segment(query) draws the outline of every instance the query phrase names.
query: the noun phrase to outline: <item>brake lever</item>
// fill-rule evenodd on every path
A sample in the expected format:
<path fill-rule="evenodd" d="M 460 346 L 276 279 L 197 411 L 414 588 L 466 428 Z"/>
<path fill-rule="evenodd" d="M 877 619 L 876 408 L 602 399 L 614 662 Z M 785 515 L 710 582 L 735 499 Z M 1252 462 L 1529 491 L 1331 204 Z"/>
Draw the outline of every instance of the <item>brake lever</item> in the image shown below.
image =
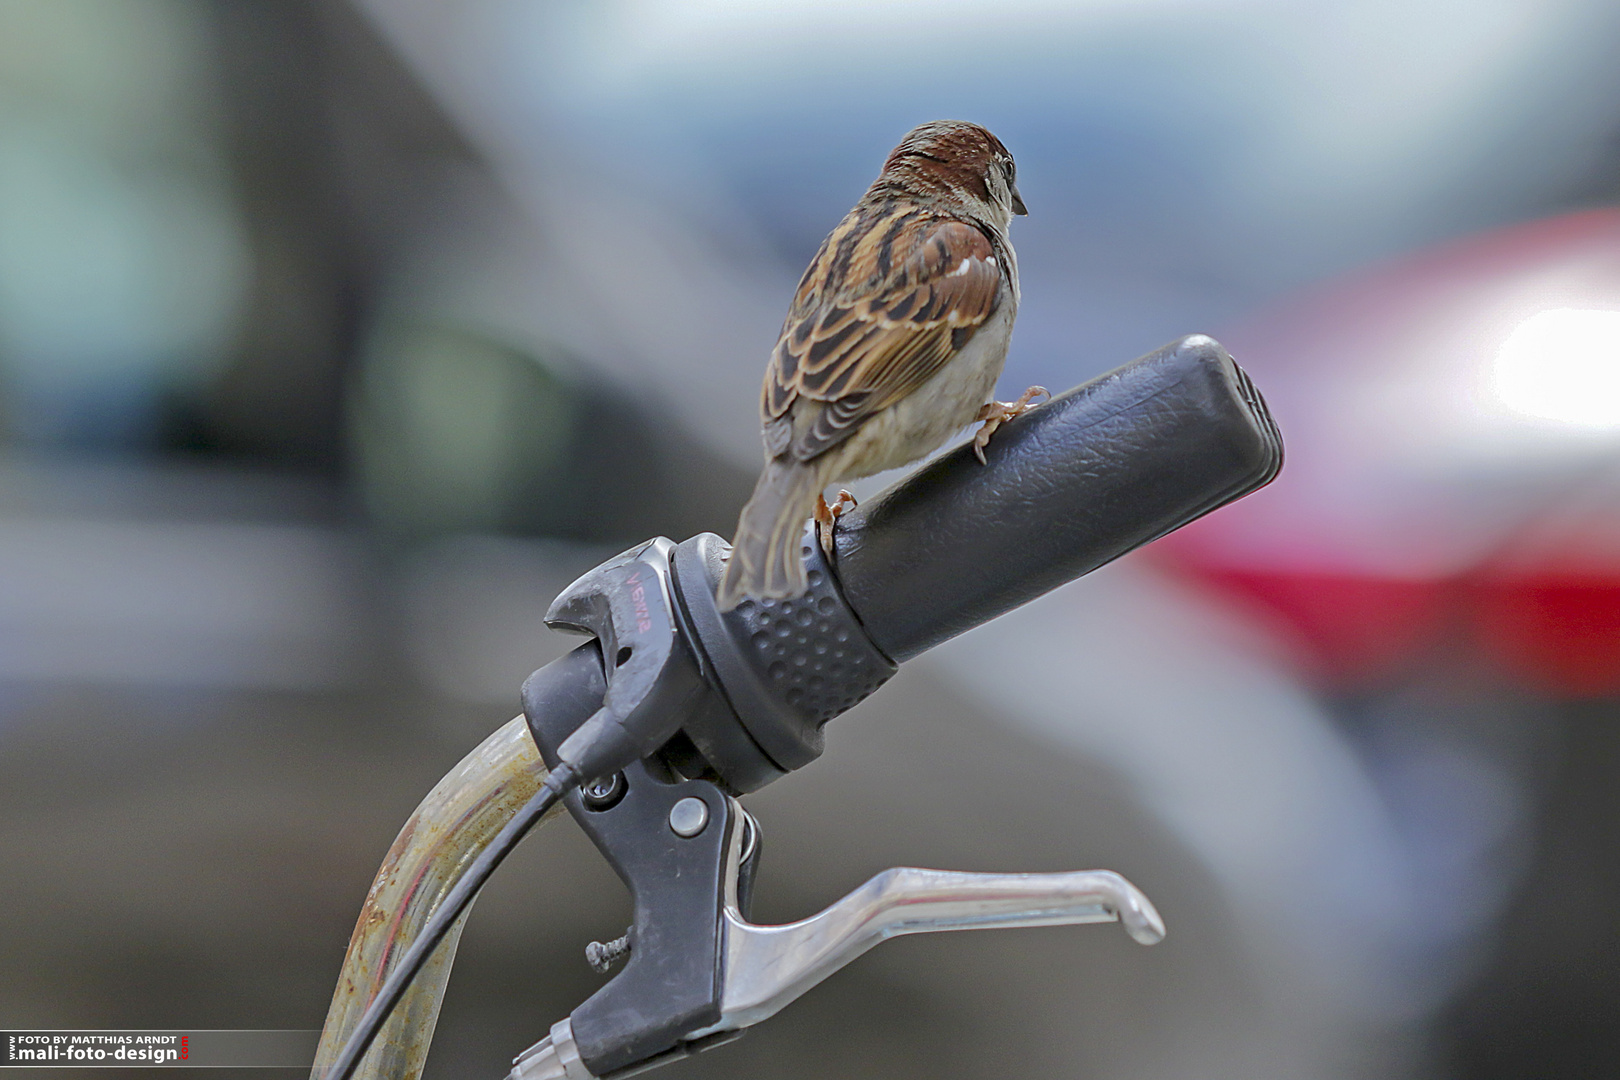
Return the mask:
<path fill-rule="evenodd" d="M 681 784 L 659 802 L 670 805 L 669 830 L 688 841 L 712 831 L 712 842 L 683 849 L 676 862 L 702 865 L 717 841 L 725 844 L 726 856 L 714 891 L 722 896 L 716 935 L 707 937 L 708 924 L 685 927 L 713 944 L 709 955 L 671 955 L 671 951 L 692 947 L 688 935 L 671 942 L 666 927 L 643 924 L 643 901 L 655 858 L 637 866 L 614 861 L 637 895 L 637 923 L 629 935 L 632 965 L 515 1060 L 509 1080 L 616 1080 L 732 1041 L 885 939 L 906 934 L 1001 927 L 1028 927 L 1120 921 L 1133 939 L 1148 946 L 1163 939 L 1165 928 L 1150 900 L 1124 877 L 1107 870 L 1036 874 L 967 873 L 903 867 L 886 870 L 814 916 L 784 925 L 757 925 L 746 917 L 748 894 L 761 847 L 759 827 L 735 799 L 727 798 L 721 820 L 711 822 L 686 800 L 710 803 L 692 788 Z M 718 972 L 711 984 L 714 1019 L 675 1036 L 654 1017 L 667 1018 L 669 994 L 680 1000 L 682 988 L 666 982 L 646 994 L 646 972 L 684 972 Z M 642 1035 L 673 1042 L 657 1052 L 623 1052 L 638 1039 L 624 1024 L 642 1020 Z M 601 1047 L 601 1025 L 608 1015 L 619 1024 L 615 1047 Z M 593 840 L 606 832 L 594 821 Z M 677 879 L 687 867 L 675 866 Z"/>

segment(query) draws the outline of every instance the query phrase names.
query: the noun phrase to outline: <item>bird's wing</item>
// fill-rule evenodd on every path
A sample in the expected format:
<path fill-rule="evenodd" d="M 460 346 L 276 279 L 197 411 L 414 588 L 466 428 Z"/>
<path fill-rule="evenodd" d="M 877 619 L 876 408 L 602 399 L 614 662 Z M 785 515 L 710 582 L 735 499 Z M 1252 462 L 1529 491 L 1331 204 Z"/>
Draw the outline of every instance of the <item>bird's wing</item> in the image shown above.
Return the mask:
<path fill-rule="evenodd" d="M 807 461 L 847 439 L 866 419 L 911 393 L 952 359 L 995 312 L 1002 298 L 1003 272 L 989 238 L 975 226 L 904 206 L 853 213 L 829 236 L 804 276 L 767 371 L 761 401 L 768 452 Z M 798 399 L 798 422 L 790 422 L 789 409 Z"/>

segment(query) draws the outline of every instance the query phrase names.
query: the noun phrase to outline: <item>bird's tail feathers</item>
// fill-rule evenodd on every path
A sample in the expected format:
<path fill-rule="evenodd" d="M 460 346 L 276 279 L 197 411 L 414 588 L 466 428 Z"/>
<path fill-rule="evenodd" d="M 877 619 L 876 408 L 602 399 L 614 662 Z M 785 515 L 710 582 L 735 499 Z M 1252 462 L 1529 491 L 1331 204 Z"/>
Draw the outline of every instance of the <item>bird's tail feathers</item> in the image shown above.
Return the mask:
<path fill-rule="evenodd" d="M 746 595 L 762 600 L 802 595 L 809 588 L 799 548 L 805 522 L 814 512 L 816 497 L 826 485 L 820 471 L 814 464 L 776 458 L 768 461 L 752 496 L 741 512 L 730 558 L 716 598 L 721 612 L 735 608 Z"/>

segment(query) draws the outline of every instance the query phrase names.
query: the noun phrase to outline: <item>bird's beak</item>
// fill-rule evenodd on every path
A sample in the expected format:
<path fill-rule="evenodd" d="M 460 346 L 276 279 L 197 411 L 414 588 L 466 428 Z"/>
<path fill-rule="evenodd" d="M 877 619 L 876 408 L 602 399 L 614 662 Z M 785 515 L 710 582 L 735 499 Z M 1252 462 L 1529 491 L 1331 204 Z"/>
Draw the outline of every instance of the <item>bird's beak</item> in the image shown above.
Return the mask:
<path fill-rule="evenodd" d="M 1027 216 L 1028 211 L 1015 185 L 1011 190 L 1011 207 L 1015 215 L 1022 216 Z"/>

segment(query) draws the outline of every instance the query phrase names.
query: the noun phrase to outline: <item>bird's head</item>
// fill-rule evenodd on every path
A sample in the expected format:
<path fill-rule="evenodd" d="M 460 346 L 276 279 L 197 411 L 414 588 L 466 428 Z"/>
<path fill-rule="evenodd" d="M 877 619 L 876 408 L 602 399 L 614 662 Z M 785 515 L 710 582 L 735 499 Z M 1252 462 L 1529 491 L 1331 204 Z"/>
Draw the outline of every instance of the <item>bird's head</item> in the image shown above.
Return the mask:
<path fill-rule="evenodd" d="M 943 120 L 922 124 L 908 133 L 889 156 L 873 189 L 898 189 L 920 201 L 941 203 L 964 212 L 1004 230 L 1012 216 L 1028 213 L 1016 187 L 1016 167 L 1012 157 L 1000 140 L 984 127 L 965 121 Z"/>

